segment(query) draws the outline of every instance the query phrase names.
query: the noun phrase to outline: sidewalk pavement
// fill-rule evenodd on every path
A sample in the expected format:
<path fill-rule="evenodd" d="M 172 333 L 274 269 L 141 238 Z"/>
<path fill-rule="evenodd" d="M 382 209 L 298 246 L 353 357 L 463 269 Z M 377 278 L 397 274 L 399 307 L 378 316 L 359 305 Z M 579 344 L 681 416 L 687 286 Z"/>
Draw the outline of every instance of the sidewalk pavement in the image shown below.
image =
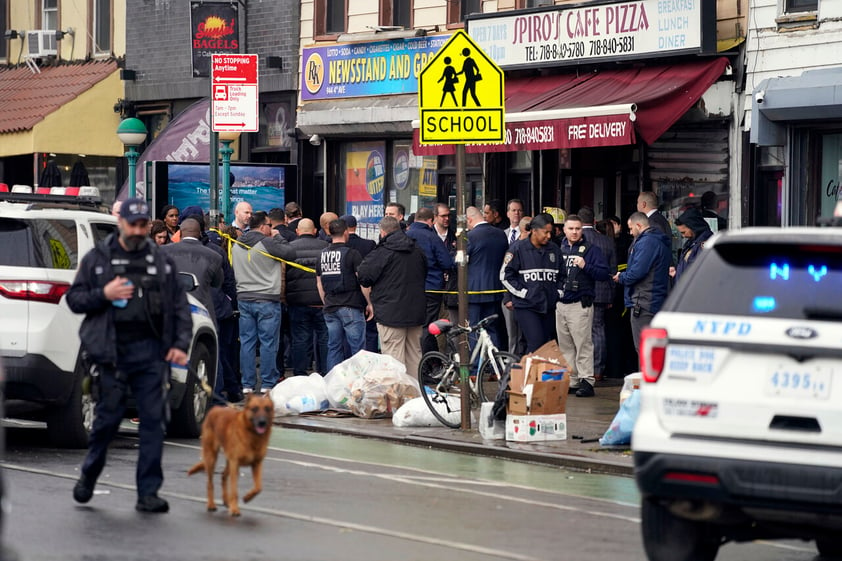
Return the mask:
<path fill-rule="evenodd" d="M 320 432 L 328 432 L 366 438 L 380 439 L 403 444 L 543 464 L 596 473 L 631 476 L 633 472 L 632 456 L 628 446 L 602 447 L 597 441 L 606 431 L 618 410 L 622 379 L 610 379 L 597 383 L 595 398 L 578 398 L 573 395 L 569 396 L 566 408 L 568 427 L 567 441 L 552 441 L 536 443 L 524 443 L 482 439 L 476 426 L 469 431 L 444 427 L 428 427 L 398 428 L 393 426 L 391 419 L 364 419 L 356 417 L 339 417 L 328 414 L 307 414 L 276 419 L 276 424 L 283 427 Z"/>

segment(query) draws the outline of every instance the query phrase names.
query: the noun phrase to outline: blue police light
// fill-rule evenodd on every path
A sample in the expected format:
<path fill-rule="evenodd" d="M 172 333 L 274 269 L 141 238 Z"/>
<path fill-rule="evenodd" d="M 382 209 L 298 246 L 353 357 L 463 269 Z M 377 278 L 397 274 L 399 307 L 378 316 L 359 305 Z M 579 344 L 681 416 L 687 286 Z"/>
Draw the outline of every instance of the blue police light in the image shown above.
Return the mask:
<path fill-rule="evenodd" d="M 763 313 L 767 313 L 771 312 L 775 310 L 777 306 L 775 297 L 770 296 L 756 296 L 753 300 L 752 308 L 754 312 Z"/>

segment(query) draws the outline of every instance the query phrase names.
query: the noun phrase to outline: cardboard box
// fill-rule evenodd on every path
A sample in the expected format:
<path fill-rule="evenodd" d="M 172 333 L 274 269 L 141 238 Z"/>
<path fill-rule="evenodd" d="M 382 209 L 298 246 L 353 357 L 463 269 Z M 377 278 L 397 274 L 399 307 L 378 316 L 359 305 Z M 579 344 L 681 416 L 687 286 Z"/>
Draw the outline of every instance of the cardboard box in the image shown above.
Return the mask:
<path fill-rule="evenodd" d="M 549 415 L 507 415 L 505 435 L 507 441 L 522 442 L 537 442 L 567 440 L 566 413 Z"/>
<path fill-rule="evenodd" d="M 534 382 L 532 397 L 529 409 L 529 414 L 536 415 L 545 415 L 565 413 L 569 386 L 570 382 L 569 377 L 566 376 L 562 381 L 538 382 Z"/>

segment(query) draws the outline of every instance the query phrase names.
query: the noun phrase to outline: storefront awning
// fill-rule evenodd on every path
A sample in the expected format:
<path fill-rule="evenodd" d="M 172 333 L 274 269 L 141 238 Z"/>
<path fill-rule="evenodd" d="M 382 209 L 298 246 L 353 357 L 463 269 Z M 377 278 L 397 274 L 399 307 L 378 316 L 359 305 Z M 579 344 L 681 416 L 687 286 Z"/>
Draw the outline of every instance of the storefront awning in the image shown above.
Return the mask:
<path fill-rule="evenodd" d="M 771 78 L 763 81 L 755 89 L 752 96 L 750 142 L 763 146 L 784 145 L 786 140 L 786 130 L 782 123 L 788 122 L 842 119 L 842 67 L 805 71 L 799 76 Z"/>
<path fill-rule="evenodd" d="M 116 61 L 97 61 L 41 67 L 39 72 L 34 72 L 27 66 L 12 67 L 0 70 L 0 157 L 34 153 L 82 153 L 109 156 L 120 156 L 125 151 L 115 132 L 121 118 L 112 111 L 114 103 L 124 95 Z"/>
<path fill-rule="evenodd" d="M 297 128 L 305 135 L 317 134 L 322 136 L 353 135 L 381 135 L 399 132 L 409 133 L 411 129 L 411 120 L 418 118 L 418 100 L 416 94 L 404 94 L 400 95 L 362 97 L 349 99 L 317 101 L 306 102 L 297 112 Z"/>
<path fill-rule="evenodd" d="M 659 65 L 636 68 L 599 71 L 586 74 L 569 74 L 512 79 L 505 82 L 507 143 L 498 145 L 467 145 L 466 151 L 473 152 L 511 151 L 624 145 L 635 143 L 638 137 L 649 145 L 656 140 L 693 106 L 711 85 L 723 74 L 729 62 L 723 57 L 671 65 Z M 418 128 L 414 132 L 414 152 L 419 155 L 453 154 L 454 145 L 420 145 Z"/>

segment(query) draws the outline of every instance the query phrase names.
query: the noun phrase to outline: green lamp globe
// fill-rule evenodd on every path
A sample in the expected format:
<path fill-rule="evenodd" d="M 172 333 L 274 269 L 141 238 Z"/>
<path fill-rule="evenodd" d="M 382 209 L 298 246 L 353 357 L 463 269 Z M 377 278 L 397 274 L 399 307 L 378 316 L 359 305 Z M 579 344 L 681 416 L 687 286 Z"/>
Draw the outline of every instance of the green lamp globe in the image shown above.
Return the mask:
<path fill-rule="evenodd" d="M 148 135 L 147 130 L 143 122 L 136 118 L 127 118 L 122 120 L 116 131 L 118 137 L 124 145 L 133 146 L 137 146 L 143 143 Z"/>

